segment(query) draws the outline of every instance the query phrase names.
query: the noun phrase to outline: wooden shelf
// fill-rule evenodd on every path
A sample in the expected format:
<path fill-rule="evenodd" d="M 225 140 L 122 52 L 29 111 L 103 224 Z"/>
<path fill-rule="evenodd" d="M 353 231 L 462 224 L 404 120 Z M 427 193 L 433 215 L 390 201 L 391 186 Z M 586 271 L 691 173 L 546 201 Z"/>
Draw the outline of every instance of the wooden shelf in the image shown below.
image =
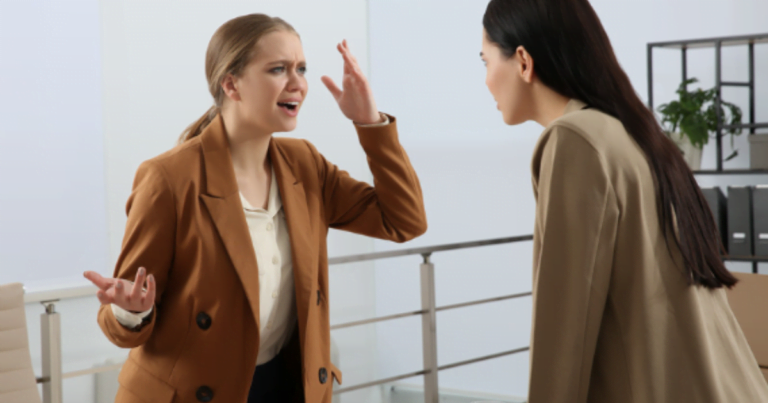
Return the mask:
<path fill-rule="evenodd" d="M 768 256 L 724 256 L 723 259 L 727 261 L 750 262 L 768 262 Z"/>
<path fill-rule="evenodd" d="M 733 169 L 731 170 L 724 170 L 720 171 L 714 170 L 703 170 L 693 171 L 694 175 L 768 175 L 768 170 L 761 170 L 739 169 Z"/>
<path fill-rule="evenodd" d="M 647 44 L 651 47 L 681 49 L 702 48 L 714 48 L 719 41 L 723 47 L 745 45 L 752 43 L 755 44 L 768 43 L 768 33 L 764 34 L 761 34 L 745 36 L 737 36 L 723 37 L 699 39 L 674 41 L 658 42 Z"/>
<path fill-rule="evenodd" d="M 761 129 L 768 128 L 768 123 L 750 123 L 731 125 L 721 125 L 720 128 L 726 130 L 737 129 L 743 129 L 741 130 L 749 129 Z M 766 135 L 763 133 L 752 133 L 751 135 Z M 724 136 L 728 134 L 723 134 Z"/>

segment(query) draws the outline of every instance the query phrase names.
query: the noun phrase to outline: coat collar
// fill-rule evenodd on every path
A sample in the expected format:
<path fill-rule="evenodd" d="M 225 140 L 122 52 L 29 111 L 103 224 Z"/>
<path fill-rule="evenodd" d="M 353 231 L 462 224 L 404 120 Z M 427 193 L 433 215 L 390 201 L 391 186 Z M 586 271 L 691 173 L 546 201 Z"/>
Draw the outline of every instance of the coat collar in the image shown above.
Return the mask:
<path fill-rule="evenodd" d="M 570 99 L 565 108 L 563 115 L 566 115 L 572 112 L 574 112 L 582 109 L 587 106 L 587 104 L 577 99 Z"/>
<path fill-rule="evenodd" d="M 242 283 L 257 325 L 260 330 L 260 320 L 258 266 L 236 180 L 229 147 L 229 143 L 221 116 L 217 115 L 200 135 L 204 162 L 205 178 L 205 186 L 200 197 L 208 209 L 229 256 Z M 306 336 L 304 330 L 308 315 L 312 292 L 316 287 L 318 271 L 318 264 L 312 257 L 318 255 L 316 248 L 311 239 L 313 232 L 304 188 L 287 154 L 280 146 L 280 142 L 273 138 L 270 143 L 268 154 L 280 194 L 280 198 L 286 217 L 291 245 L 300 338 L 303 346 Z"/>
<path fill-rule="evenodd" d="M 267 215 L 271 218 L 278 214 L 282 207 L 282 203 L 279 191 L 279 187 L 274 169 L 272 169 L 270 191 L 269 189 L 267 208 L 264 210 L 260 207 L 251 205 L 240 191 L 239 194 L 242 204 L 246 211 L 266 211 Z"/>
<path fill-rule="evenodd" d="M 228 140 L 221 115 L 219 113 L 204 130 L 200 135 L 205 164 L 206 182 L 205 193 L 210 196 L 224 198 L 228 197 L 239 192 L 232 163 Z M 284 155 L 278 148 L 277 142 L 273 139 L 270 143 L 268 155 L 274 167 L 280 164 L 277 174 L 279 184 L 286 183 L 294 184 L 299 182 L 294 173 L 291 164 L 286 160 Z"/>

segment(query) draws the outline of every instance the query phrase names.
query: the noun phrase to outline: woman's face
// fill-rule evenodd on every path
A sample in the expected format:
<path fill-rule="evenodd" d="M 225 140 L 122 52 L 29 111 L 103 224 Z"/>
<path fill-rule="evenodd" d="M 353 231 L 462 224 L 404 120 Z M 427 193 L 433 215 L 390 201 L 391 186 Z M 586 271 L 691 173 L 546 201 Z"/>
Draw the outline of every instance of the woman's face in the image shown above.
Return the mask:
<path fill-rule="evenodd" d="M 486 66 L 486 85 L 497 103 L 497 107 L 501 112 L 505 123 L 509 125 L 519 124 L 529 120 L 530 116 L 530 86 L 525 79 L 526 75 L 522 68 L 517 55 L 510 57 L 505 56 L 498 45 L 488 40 L 486 31 L 483 30 L 482 52 L 481 56 Z"/>
<path fill-rule="evenodd" d="M 233 78 L 233 84 L 236 90 L 233 96 L 228 94 L 237 109 L 237 115 L 243 120 L 245 125 L 266 133 L 287 132 L 295 129 L 298 115 L 308 90 L 308 85 L 305 76 L 306 64 L 300 39 L 297 34 L 286 30 L 278 30 L 265 35 L 258 42 L 254 59 L 246 66 L 239 76 Z"/>

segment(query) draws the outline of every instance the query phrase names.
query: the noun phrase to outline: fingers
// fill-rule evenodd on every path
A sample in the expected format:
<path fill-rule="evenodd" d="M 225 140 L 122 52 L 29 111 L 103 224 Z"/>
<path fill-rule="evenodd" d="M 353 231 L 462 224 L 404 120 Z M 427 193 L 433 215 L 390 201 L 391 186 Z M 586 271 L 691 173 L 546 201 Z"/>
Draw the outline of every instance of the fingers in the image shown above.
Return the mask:
<path fill-rule="evenodd" d="M 102 290 L 106 290 L 113 286 L 116 280 L 112 278 L 106 278 L 102 276 L 98 273 L 91 271 L 86 271 L 83 276 L 90 281 L 95 285 Z"/>
<path fill-rule="evenodd" d="M 348 48 L 345 41 L 337 45 L 337 49 L 340 53 L 345 61 L 344 68 L 344 73 L 347 74 L 361 74 L 361 71 L 358 64 L 356 59 L 351 53 Z"/>
<path fill-rule="evenodd" d="M 115 284 L 116 280 L 113 278 L 106 278 L 102 276 L 98 273 L 91 271 L 86 271 L 83 276 L 86 278 L 99 288 L 96 294 L 99 301 L 102 305 L 110 304 L 114 302 L 114 297 L 109 295 L 108 290 Z"/>
<path fill-rule="evenodd" d="M 338 88 L 338 87 L 335 83 L 331 78 L 327 76 L 322 76 L 321 80 L 332 94 L 334 98 L 338 100 L 342 95 L 342 90 Z"/>
<path fill-rule="evenodd" d="M 140 267 L 137 272 L 136 278 L 129 296 L 128 297 L 128 301 L 132 301 L 139 302 L 141 299 L 142 291 L 144 287 L 144 282 L 146 278 L 146 270 L 144 267 Z"/>
<path fill-rule="evenodd" d="M 142 304 L 144 308 L 143 311 L 148 310 L 154 304 L 156 292 L 156 283 L 153 275 L 150 274 L 147 279 L 147 290 L 146 294 L 142 299 Z"/>
<path fill-rule="evenodd" d="M 124 286 L 123 281 L 118 279 L 118 280 L 113 288 L 114 292 L 113 290 L 111 297 L 113 300 L 122 300 L 126 299 L 127 296 L 124 290 Z M 109 296 L 109 291 L 105 294 Z"/>
<path fill-rule="evenodd" d="M 354 69 L 357 67 L 355 62 L 353 60 L 351 55 L 347 49 L 341 45 L 339 45 L 339 50 L 343 57 L 345 62 L 345 73 L 351 73 L 356 70 Z"/>
<path fill-rule="evenodd" d="M 355 56 L 354 56 L 349 48 L 346 40 L 344 40 L 341 45 L 342 50 L 342 54 L 344 55 L 346 61 L 349 65 L 352 70 L 353 71 L 359 74 L 362 74 L 362 70 L 360 69 L 359 64 Z"/>
<path fill-rule="evenodd" d="M 96 293 L 96 295 L 99 301 L 102 305 L 105 305 L 110 304 L 114 302 L 113 298 L 109 297 L 104 291 L 100 290 Z"/>
<path fill-rule="evenodd" d="M 354 70 L 351 61 L 347 55 L 345 50 L 342 44 L 337 44 L 337 49 L 342 56 L 344 60 L 344 73 L 345 75 L 349 74 L 353 74 Z"/>
<path fill-rule="evenodd" d="M 140 267 L 137 273 L 133 284 L 129 281 L 121 279 L 111 278 L 106 278 L 95 272 L 89 271 L 84 273 L 84 277 L 100 288 L 95 295 L 101 304 L 115 304 L 126 310 L 132 311 L 149 305 L 140 311 L 145 311 L 154 304 L 156 292 L 156 285 L 154 277 L 151 275 L 147 276 L 146 268 Z M 144 292 L 144 283 L 147 282 L 147 290 Z"/>
<path fill-rule="evenodd" d="M 346 52 L 352 61 L 354 62 L 355 66 L 359 66 L 358 62 L 356 58 L 352 53 L 350 49 L 346 40 L 347 39 L 343 40 L 343 45 Z"/>

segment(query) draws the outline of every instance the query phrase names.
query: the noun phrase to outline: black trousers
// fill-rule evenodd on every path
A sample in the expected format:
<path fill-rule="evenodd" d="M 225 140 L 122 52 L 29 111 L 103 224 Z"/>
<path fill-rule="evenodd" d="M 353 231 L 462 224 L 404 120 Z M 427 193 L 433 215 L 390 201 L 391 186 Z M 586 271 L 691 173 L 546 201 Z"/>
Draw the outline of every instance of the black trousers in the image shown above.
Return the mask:
<path fill-rule="evenodd" d="M 268 362 L 256 367 L 250 388 L 248 399 L 248 403 L 277 403 L 304 402 L 302 382 L 300 376 L 300 368 L 297 375 L 296 370 L 292 371 L 288 368 L 288 362 L 283 351 L 279 355 Z"/>
<path fill-rule="evenodd" d="M 305 403 L 302 372 L 302 362 L 298 328 L 297 324 L 290 340 L 277 356 L 270 361 L 256 367 L 251 384 L 247 403 Z"/>

